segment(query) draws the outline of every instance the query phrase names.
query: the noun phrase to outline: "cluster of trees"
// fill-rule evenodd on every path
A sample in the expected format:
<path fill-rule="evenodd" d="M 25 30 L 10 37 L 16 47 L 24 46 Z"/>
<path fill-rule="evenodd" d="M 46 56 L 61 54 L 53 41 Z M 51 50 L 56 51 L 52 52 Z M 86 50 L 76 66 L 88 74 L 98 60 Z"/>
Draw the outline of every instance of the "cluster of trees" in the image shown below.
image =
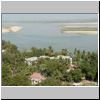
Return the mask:
<path fill-rule="evenodd" d="M 62 49 L 62 50 L 58 52 L 54 52 L 54 51 L 50 45 L 48 48 L 46 48 L 42 49 L 33 47 L 30 51 L 22 51 L 24 52 L 19 51 L 17 47 L 13 44 L 8 41 L 9 42 L 2 40 L 2 49 L 3 49 L 6 51 L 2 53 L 2 85 L 5 86 L 28 86 L 32 85 L 29 79 L 29 76 L 34 72 L 39 72 L 43 74 L 46 78 L 46 80 L 36 85 L 41 85 L 46 86 L 44 85 L 52 86 L 63 85 L 62 83 L 64 82 L 66 83 L 65 85 L 72 85 L 67 83 L 77 82 L 80 82 L 82 79 L 82 77 L 85 77 L 85 79 L 95 81 L 97 82 L 98 80 L 98 56 L 97 52 L 90 52 L 82 51 L 75 49 L 72 53 L 70 52 L 66 49 Z M 68 55 L 72 57 L 73 59 L 73 64 L 74 64 L 79 67 L 77 67 L 77 68 L 68 72 L 67 70 L 69 69 L 69 62 L 66 60 L 61 59 L 57 60 L 40 59 L 37 63 L 32 65 L 27 65 L 24 61 L 26 56 L 27 57 L 38 56 L 45 55 L 52 56 L 56 56 L 59 54 L 64 55 Z"/>

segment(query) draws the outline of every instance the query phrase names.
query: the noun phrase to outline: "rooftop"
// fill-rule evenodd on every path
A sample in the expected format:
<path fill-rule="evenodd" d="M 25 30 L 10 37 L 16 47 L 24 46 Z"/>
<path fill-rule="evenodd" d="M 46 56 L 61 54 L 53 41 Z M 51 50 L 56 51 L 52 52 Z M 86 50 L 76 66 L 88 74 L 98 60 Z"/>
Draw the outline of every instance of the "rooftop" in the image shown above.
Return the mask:
<path fill-rule="evenodd" d="M 32 79 L 35 80 L 45 80 L 46 79 L 41 73 L 35 72 L 30 76 L 31 81 Z"/>

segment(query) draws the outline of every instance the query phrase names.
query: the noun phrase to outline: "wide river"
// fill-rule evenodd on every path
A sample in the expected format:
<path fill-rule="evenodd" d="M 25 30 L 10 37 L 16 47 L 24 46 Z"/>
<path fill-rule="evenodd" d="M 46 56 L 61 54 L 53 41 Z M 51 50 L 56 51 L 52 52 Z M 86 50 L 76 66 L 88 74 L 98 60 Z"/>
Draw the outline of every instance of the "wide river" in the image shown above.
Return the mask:
<path fill-rule="evenodd" d="M 6 23 L 8 22 L 4 23 L 3 22 L 3 26 L 9 26 L 14 25 L 21 26 L 22 28 L 22 30 L 18 32 L 13 33 L 13 32 L 6 33 L 2 33 L 2 39 L 8 41 L 8 40 L 15 44 L 19 49 L 20 50 L 28 50 L 32 47 L 43 48 L 47 48 L 48 46 L 52 46 L 55 51 L 58 51 L 64 48 L 68 48 L 67 49 L 72 51 L 76 48 L 81 50 L 94 51 L 98 49 L 98 35 L 82 35 L 72 34 L 62 33 L 61 30 L 61 26 L 65 23 L 58 22 L 60 23 L 53 22 L 49 23 L 51 22 L 42 23 L 44 22 L 36 22 L 38 23 L 34 22 L 33 23 L 31 22 L 23 22 L 25 23 L 20 22 L 14 23 L 15 22 Z"/>

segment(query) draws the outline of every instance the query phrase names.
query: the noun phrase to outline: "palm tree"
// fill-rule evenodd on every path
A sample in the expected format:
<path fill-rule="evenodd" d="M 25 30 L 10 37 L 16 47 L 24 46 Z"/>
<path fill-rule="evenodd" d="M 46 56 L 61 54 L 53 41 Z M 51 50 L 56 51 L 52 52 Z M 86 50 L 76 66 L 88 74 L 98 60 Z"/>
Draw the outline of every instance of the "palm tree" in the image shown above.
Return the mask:
<path fill-rule="evenodd" d="M 78 65 L 80 63 L 81 55 L 81 54 L 80 50 L 75 49 L 74 52 L 75 63 L 76 62 Z"/>
<path fill-rule="evenodd" d="M 64 55 L 68 55 L 69 53 L 67 49 L 62 49 L 61 54 Z"/>
<path fill-rule="evenodd" d="M 45 54 L 46 55 L 51 56 L 55 55 L 54 54 L 53 50 L 51 46 L 49 46 L 48 49 L 44 48 Z"/>

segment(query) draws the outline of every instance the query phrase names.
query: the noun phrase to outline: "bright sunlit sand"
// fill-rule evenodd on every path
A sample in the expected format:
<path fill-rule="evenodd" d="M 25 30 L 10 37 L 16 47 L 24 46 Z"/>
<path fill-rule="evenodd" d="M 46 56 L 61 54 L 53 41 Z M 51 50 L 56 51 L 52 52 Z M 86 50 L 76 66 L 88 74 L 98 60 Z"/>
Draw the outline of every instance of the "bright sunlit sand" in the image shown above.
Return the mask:
<path fill-rule="evenodd" d="M 3 27 L 2 29 L 2 33 L 15 32 L 17 32 L 21 30 L 23 28 L 19 26 L 10 26 L 8 27 Z"/>
<path fill-rule="evenodd" d="M 90 26 L 92 25 L 86 26 L 88 25 L 83 24 L 83 26 L 81 26 L 81 23 L 78 27 L 77 24 L 73 25 L 74 24 L 70 24 L 73 26 L 67 25 L 65 25 L 61 27 L 61 32 L 64 33 L 69 34 L 67 33 L 74 34 L 78 34 L 82 35 L 80 34 L 85 35 L 96 35 L 98 33 L 98 29 L 97 26 Z"/>
<path fill-rule="evenodd" d="M 86 35 L 97 35 L 97 31 L 63 31 L 63 33 L 69 34 L 73 34 Z"/>

